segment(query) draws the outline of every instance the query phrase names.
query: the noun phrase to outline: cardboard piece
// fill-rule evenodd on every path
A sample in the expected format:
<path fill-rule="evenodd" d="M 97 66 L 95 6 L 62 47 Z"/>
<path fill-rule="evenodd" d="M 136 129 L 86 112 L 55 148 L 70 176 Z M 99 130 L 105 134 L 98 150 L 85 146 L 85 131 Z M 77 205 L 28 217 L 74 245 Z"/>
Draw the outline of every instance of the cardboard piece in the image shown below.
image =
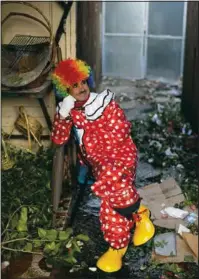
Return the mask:
<path fill-rule="evenodd" d="M 158 200 L 160 202 L 165 202 L 166 199 L 160 187 L 160 184 L 158 183 L 155 183 L 148 185 L 138 189 L 138 191 L 143 199 L 144 200 L 148 201 L 148 202 L 152 203 Z"/>
<path fill-rule="evenodd" d="M 174 218 L 168 218 L 166 219 L 159 219 L 153 220 L 153 224 L 156 226 L 157 226 L 170 229 L 176 229 L 177 226 L 178 228 L 181 223 L 184 226 L 186 226 L 186 224 L 183 220 Z"/>
<path fill-rule="evenodd" d="M 160 189 L 161 187 L 162 192 L 166 199 L 170 198 L 171 197 L 176 196 L 182 193 L 181 189 L 173 178 L 172 177 L 165 180 L 160 184 Z"/>
<path fill-rule="evenodd" d="M 186 225 L 182 220 L 170 217 L 166 219 L 163 219 L 162 214 L 159 212 L 166 207 L 170 206 L 174 206 L 176 203 L 180 203 L 186 199 L 182 193 L 181 189 L 177 183 L 173 178 L 169 178 L 159 184 L 160 183 L 154 183 L 138 189 L 139 194 L 143 198 L 142 203 L 147 206 L 150 209 L 151 213 L 151 218 L 153 219 L 153 223 L 157 226 L 163 227 L 166 228 L 174 229 L 176 228 L 176 224 L 180 224 Z"/>
<path fill-rule="evenodd" d="M 154 250 L 152 253 L 152 259 L 157 261 L 160 263 L 177 263 L 184 262 L 186 261 L 186 257 L 192 257 L 196 263 L 198 261 L 196 256 L 194 254 L 190 248 L 182 238 L 178 235 L 176 235 L 176 245 L 177 255 L 175 256 L 161 256 L 156 254 Z"/>
<path fill-rule="evenodd" d="M 198 260 L 198 235 L 194 235 L 191 233 L 182 232 L 182 237 L 186 243 L 190 248 L 194 254 L 197 258 Z"/>

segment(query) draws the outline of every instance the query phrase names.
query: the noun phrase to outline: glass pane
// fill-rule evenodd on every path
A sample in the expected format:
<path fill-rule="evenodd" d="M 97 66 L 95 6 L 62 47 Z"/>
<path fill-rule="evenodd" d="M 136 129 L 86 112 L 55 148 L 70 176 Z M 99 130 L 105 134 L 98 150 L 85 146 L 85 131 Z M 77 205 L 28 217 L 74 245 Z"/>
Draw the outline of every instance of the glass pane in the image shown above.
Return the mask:
<path fill-rule="evenodd" d="M 181 51 L 182 40 L 172 39 L 171 39 L 148 38 L 147 60 L 148 58 L 147 65 L 147 77 L 152 78 L 162 78 L 160 77 L 170 80 L 175 80 L 179 78 L 180 76 Z"/>
<path fill-rule="evenodd" d="M 105 75 L 111 75 L 119 77 L 128 78 L 141 78 L 142 71 L 141 67 L 142 63 L 142 43 L 143 39 L 138 37 L 109 37 L 105 36 L 105 50 L 104 65 Z"/>
<path fill-rule="evenodd" d="M 183 28 L 183 18 L 184 2 L 150 2 L 149 5 L 149 20 L 148 33 L 154 35 L 167 35 L 178 36 L 182 36 Z"/>
<path fill-rule="evenodd" d="M 143 33 L 144 29 L 144 21 L 145 3 L 143 2 L 110 2 L 106 2 L 105 5 L 105 32 L 108 33 L 139 33 L 137 34 Z"/>

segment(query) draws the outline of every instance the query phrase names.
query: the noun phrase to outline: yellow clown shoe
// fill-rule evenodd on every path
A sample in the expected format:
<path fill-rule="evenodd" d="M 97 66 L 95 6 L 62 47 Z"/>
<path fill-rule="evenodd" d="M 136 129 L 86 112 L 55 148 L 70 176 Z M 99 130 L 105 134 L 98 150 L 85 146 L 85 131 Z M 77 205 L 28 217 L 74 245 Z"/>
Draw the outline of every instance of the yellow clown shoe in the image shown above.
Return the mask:
<path fill-rule="evenodd" d="M 134 246 L 137 246 L 145 244 L 148 241 L 154 236 L 155 232 L 155 228 L 153 224 L 150 219 L 150 212 L 148 208 L 142 205 L 141 205 L 139 209 L 137 214 L 133 214 L 133 218 L 135 221 L 135 229 L 132 241 L 133 241 Z"/>
<path fill-rule="evenodd" d="M 138 213 L 146 215 L 149 219 L 150 217 L 150 210 L 145 206 L 141 204 L 139 208 Z"/>
<path fill-rule="evenodd" d="M 96 266 L 103 271 L 108 273 L 115 272 L 120 270 L 122 266 L 122 259 L 125 254 L 127 250 L 127 245 L 126 247 L 119 249 L 114 249 L 110 247 L 109 247 L 108 251 L 103 254 L 98 260 Z"/>

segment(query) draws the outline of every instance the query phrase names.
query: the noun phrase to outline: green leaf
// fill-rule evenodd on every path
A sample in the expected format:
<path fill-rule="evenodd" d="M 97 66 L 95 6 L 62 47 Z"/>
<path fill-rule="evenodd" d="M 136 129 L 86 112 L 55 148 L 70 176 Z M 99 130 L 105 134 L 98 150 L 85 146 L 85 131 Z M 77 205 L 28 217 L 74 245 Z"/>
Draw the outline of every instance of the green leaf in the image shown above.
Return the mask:
<path fill-rule="evenodd" d="M 78 245 L 74 239 L 72 242 L 75 252 L 76 251 L 80 253 L 81 251 Z"/>
<path fill-rule="evenodd" d="M 33 247 L 32 248 L 32 243 L 27 243 L 23 250 L 29 252 L 31 252 Z"/>
<path fill-rule="evenodd" d="M 85 241 L 89 241 L 90 238 L 86 235 L 82 234 L 80 234 L 75 237 L 75 238 L 79 240 Z"/>
<path fill-rule="evenodd" d="M 42 245 L 42 241 L 38 240 L 39 241 L 34 240 L 33 243 L 35 248 L 43 246 Z"/>
<path fill-rule="evenodd" d="M 17 236 L 19 238 L 23 238 L 27 236 L 28 234 L 29 233 L 22 231 L 24 232 L 19 232 Z"/>
<path fill-rule="evenodd" d="M 46 230 L 42 229 L 43 228 L 38 228 L 38 233 L 39 237 L 43 239 L 44 238 L 46 237 Z"/>
<path fill-rule="evenodd" d="M 65 231 L 69 236 L 73 234 L 73 229 L 71 228 L 67 228 Z"/>
<path fill-rule="evenodd" d="M 51 254 L 54 255 L 56 255 L 59 251 L 60 247 L 60 243 L 57 243 L 55 246 L 55 248 Z"/>
<path fill-rule="evenodd" d="M 47 244 L 46 244 L 44 248 L 44 252 L 48 253 L 54 250 L 56 246 L 55 243 L 56 242 L 52 242 Z"/>
<path fill-rule="evenodd" d="M 35 206 L 30 206 L 29 209 L 30 214 L 31 213 L 35 213 L 39 211 L 39 208 Z"/>
<path fill-rule="evenodd" d="M 50 190 L 51 190 L 51 182 L 49 180 L 46 185 L 46 188 Z"/>
<path fill-rule="evenodd" d="M 140 270 L 142 271 L 146 269 L 148 267 L 145 265 L 141 265 Z"/>
<path fill-rule="evenodd" d="M 155 247 L 160 247 L 160 245 L 159 241 L 158 241 L 154 243 Z"/>
<path fill-rule="evenodd" d="M 71 256 L 64 259 L 67 263 L 73 264 L 77 263 L 77 259 L 76 261 L 75 257 Z"/>
<path fill-rule="evenodd" d="M 70 248 L 72 245 L 72 239 L 70 239 L 66 245 L 65 244 L 66 248 Z"/>
<path fill-rule="evenodd" d="M 16 228 L 18 232 L 24 232 L 28 231 L 27 224 L 26 225 L 23 221 L 19 220 L 19 221 Z"/>
<path fill-rule="evenodd" d="M 46 238 L 51 241 L 52 241 L 56 240 L 58 232 L 56 230 L 52 229 L 53 230 L 46 230 Z"/>
<path fill-rule="evenodd" d="M 21 210 L 20 219 L 21 223 L 26 224 L 27 222 L 28 217 L 27 219 L 27 217 L 28 211 L 26 207 L 23 207 Z"/>
<path fill-rule="evenodd" d="M 10 233 L 10 239 L 14 239 L 18 237 L 18 232 L 14 232 Z"/>
<path fill-rule="evenodd" d="M 59 234 L 59 240 L 67 240 L 68 239 L 70 235 L 65 231 L 60 231 Z"/>
<path fill-rule="evenodd" d="M 11 222 L 11 229 L 15 229 L 18 223 L 19 217 L 19 215 L 17 214 L 15 214 Z"/>

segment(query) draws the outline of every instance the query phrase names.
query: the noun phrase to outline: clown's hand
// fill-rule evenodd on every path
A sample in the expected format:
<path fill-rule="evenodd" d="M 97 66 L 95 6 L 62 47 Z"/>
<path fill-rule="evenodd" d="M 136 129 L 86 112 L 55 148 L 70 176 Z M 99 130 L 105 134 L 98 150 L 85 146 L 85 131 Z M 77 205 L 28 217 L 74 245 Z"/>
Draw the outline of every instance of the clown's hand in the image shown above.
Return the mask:
<path fill-rule="evenodd" d="M 58 111 L 60 115 L 63 118 L 67 118 L 65 117 L 69 116 L 69 114 L 72 108 L 74 108 L 74 104 L 76 100 L 75 98 L 70 95 L 66 97 L 63 100 L 63 102 L 60 102 L 58 106 Z"/>

